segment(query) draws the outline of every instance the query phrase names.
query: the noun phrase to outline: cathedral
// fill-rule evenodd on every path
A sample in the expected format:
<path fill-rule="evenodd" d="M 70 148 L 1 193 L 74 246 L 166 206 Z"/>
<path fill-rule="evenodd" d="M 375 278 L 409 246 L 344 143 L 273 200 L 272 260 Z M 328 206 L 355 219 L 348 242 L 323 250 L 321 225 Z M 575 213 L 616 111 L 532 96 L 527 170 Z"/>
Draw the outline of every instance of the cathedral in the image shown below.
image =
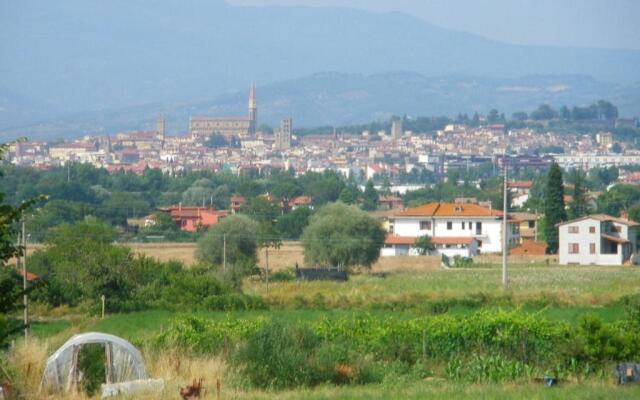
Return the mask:
<path fill-rule="evenodd" d="M 255 84 L 253 84 L 250 89 L 248 109 L 248 116 L 244 117 L 190 117 L 189 129 L 191 136 L 195 139 L 208 137 L 216 133 L 220 134 L 226 137 L 245 137 L 255 135 L 257 127 L 257 105 Z"/>

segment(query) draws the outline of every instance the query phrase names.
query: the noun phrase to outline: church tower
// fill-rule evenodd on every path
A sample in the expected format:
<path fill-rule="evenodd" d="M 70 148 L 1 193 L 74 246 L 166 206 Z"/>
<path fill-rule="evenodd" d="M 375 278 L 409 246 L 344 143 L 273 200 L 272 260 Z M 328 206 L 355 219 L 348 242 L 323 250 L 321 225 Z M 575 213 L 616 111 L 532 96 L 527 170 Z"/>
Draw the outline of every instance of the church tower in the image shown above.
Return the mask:
<path fill-rule="evenodd" d="M 249 111 L 249 118 L 250 122 L 249 133 L 251 135 L 255 135 L 257 128 L 257 108 L 256 91 L 255 82 L 251 87 L 249 97 L 249 101 L 248 105 Z"/>

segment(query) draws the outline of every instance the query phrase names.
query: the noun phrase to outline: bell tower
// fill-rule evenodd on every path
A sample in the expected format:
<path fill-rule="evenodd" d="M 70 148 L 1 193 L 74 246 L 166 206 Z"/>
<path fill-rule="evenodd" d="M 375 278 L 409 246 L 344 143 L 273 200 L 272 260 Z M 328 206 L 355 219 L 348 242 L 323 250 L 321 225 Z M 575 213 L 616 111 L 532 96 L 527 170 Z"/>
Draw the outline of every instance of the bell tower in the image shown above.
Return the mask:
<path fill-rule="evenodd" d="M 258 110 L 257 109 L 256 90 L 255 83 L 253 83 L 250 90 L 248 106 L 249 112 L 249 117 L 250 123 L 249 130 L 249 134 L 255 135 L 257 128 L 257 114 Z"/>

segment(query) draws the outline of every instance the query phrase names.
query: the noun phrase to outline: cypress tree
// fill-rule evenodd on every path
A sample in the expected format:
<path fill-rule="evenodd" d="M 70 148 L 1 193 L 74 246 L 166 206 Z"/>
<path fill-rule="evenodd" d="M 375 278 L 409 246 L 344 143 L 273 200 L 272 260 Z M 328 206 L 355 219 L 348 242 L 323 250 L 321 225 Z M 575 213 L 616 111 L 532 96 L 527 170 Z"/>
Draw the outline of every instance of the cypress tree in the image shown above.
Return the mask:
<path fill-rule="evenodd" d="M 572 194 L 573 199 L 569 206 L 569 210 L 568 214 L 570 219 L 576 219 L 588 214 L 589 213 L 586 195 L 586 190 L 584 186 L 584 179 L 582 173 L 579 171 L 574 171 L 573 175 L 574 187 Z"/>
<path fill-rule="evenodd" d="M 365 186 L 365 190 L 363 196 L 363 201 L 362 208 L 367 211 L 376 211 L 379 196 L 378 192 L 375 188 L 372 180 L 369 180 Z"/>
<path fill-rule="evenodd" d="M 545 235 L 549 253 L 555 254 L 558 250 L 558 231 L 556 224 L 565 221 L 567 218 L 564 201 L 564 193 L 562 173 L 560 166 L 555 162 L 553 162 L 549 171 L 546 182 L 544 211 L 545 215 Z"/>

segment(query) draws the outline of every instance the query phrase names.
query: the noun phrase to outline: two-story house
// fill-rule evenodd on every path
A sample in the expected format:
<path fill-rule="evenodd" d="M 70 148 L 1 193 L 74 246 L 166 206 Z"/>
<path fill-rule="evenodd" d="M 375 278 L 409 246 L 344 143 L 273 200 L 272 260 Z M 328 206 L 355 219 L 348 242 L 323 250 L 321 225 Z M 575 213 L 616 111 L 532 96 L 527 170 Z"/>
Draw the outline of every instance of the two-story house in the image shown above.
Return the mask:
<path fill-rule="evenodd" d="M 480 253 L 498 253 L 502 251 L 502 212 L 471 203 L 430 203 L 417 207 L 398 212 L 390 220 L 390 233 L 381 252 L 381 256 L 410 255 L 417 255 L 418 252 L 414 245 L 417 238 L 426 235 L 430 236 L 437 254 L 451 256 L 459 255 L 468 257 L 472 257 Z M 508 226 L 507 239 L 510 246 L 518 243 L 518 224 L 512 220 L 508 220 Z"/>
<path fill-rule="evenodd" d="M 592 265 L 621 265 L 634 260 L 637 250 L 636 230 L 638 226 L 636 222 L 623 218 L 618 218 L 602 214 L 595 214 L 558 224 L 559 234 L 559 263 L 565 265 L 569 264 Z"/>
<path fill-rule="evenodd" d="M 217 224 L 221 220 L 228 216 L 228 212 L 223 210 L 219 211 L 209 207 L 188 207 L 180 205 L 176 206 L 158 208 L 158 211 L 168 212 L 175 223 L 182 231 L 191 232 L 195 232 L 201 229 L 207 229 L 212 226 Z"/>

